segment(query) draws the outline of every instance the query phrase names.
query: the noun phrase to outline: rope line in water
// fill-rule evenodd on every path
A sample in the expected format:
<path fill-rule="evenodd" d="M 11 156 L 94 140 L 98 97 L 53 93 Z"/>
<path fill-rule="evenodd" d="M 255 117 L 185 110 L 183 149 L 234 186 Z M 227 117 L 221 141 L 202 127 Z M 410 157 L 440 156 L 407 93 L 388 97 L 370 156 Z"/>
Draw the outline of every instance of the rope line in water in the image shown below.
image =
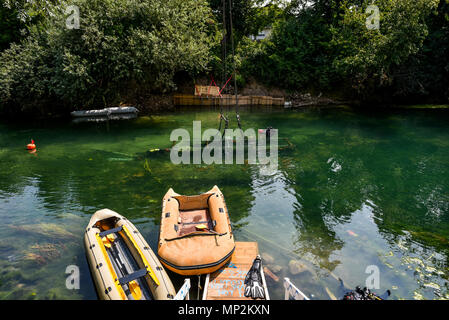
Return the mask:
<path fill-rule="evenodd" d="M 287 253 L 287 255 L 293 258 L 298 258 L 302 260 L 304 260 L 312 264 L 312 265 L 316 265 L 314 263 L 306 259 L 305 259 L 294 252 L 283 247 L 265 238 L 246 229 L 240 229 L 240 230 L 257 237 L 262 240 L 276 247 L 281 249 Z M 330 298 L 332 300 L 337 300 L 335 296 L 330 290 L 324 282 L 324 280 L 318 277 L 318 281 L 324 288 L 326 293 Z M 339 282 L 343 287 L 344 288 L 348 290 L 349 289 L 341 278 L 336 276 L 334 273 L 326 268 L 321 268 L 328 272 L 331 276 Z"/>
<path fill-rule="evenodd" d="M 312 264 L 312 265 L 316 265 L 316 264 L 309 260 L 290 250 L 285 248 L 270 240 L 263 237 L 258 234 L 252 232 L 247 229 L 240 229 L 240 231 L 243 231 L 264 241 L 278 248 L 287 253 L 291 257 L 298 258 L 302 260 L 304 260 Z M 326 268 L 320 267 L 320 269 L 324 269 L 327 272 L 335 279 L 339 281 L 343 281 L 342 279 L 333 273 L 333 272 Z"/>

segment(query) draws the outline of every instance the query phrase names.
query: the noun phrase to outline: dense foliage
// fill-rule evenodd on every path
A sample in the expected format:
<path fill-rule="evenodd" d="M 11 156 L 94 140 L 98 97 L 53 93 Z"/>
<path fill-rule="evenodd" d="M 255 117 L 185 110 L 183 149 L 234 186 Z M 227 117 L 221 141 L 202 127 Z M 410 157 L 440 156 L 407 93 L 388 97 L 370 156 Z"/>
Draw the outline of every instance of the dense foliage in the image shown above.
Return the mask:
<path fill-rule="evenodd" d="M 449 0 L 294 0 L 290 1 L 276 0 L 81 0 L 66 1 L 58 0 L 3 0 L 0 10 L 1 24 L 0 41 L 0 109 L 22 111 L 49 104 L 68 107 L 68 109 L 94 107 L 118 103 L 130 95 L 137 95 L 141 92 L 167 92 L 176 88 L 175 74 L 183 74 L 193 78 L 200 75 L 214 74 L 216 79 L 226 80 L 232 72 L 231 40 L 229 6 L 231 1 L 238 82 L 240 86 L 251 80 L 293 91 L 310 90 L 338 93 L 343 96 L 369 101 L 424 101 L 447 102 L 449 95 Z M 80 29 L 70 29 L 65 26 L 68 15 L 65 11 L 69 4 L 80 7 Z M 369 28 L 367 22 L 373 13 L 366 8 L 374 3 L 380 9 L 379 28 Z M 261 41 L 252 41 L 248 36 L 256 34 L 266 26 L 272 29 L 271 37 Z M 223 26 L 223 2 L 225 2 L 227 25 Z M 226 43 L 227 52 L 222 51 Z"/>
<path fill-rule="evenodd" d="M 317 88 L 323 90 L 337 89 L 363 100 L 383 100 L 395 97 L 401 98 L 413 95 L 413 100 L 418 92 L 427 97 L 430 92 L 448 98 L 447 89 L 441 88 L 441 81 L 447 78 L 447 50 L 449 43 L 447 36 L 449 25 L 447 10 L 447 0 L 379 0 L 375 2 L 380 11 L 379 29 L 371 29 L 366 26 L 372 12 L 365 11 L 373 1 L 353 1 L 349 0 L 331 1 L 306 1 L 298 0 L 292 2 L 286 11 L 285 19 L 278 21 L 274 26 L 273 35 L 271 39 L 255 46 L 254 50 L 243 50 L 249 55 L 242 67 L 242 72 L 248 77 L 255 77 L 266 83 L 292 89 Z M 435 75 L 439 81 L 440 85 L 431 80 Z M 430 90 L 437 87 L 440 91 Z"/>
<path fill-rule="evenodd" d="M 0 6 L 0 30 L 3 30 L 0 34 L 0 50 L 4 50 L 4 49 L 8 48 L 10 43 L 15 42 L 20 38 L 21 23 L 17 16 L 18 14 L 16 10 Z"/>
<path fill-rule="evenodd" d="M 29 35 L 19 43 L 14 43 L 0 55 L 0 101 L 5 105 L 19 105 L 24 110 L 34 107 L 40 102 L 56 102 L 71 107 L 101 106 L 105 104 L 117 103 L 123 95 L 139 90 L 163 92 L 174 88 L 173 77 L 177 71 L 187 71 L 193 75 L 199 71 L 204 71 L 207 66 L 209 58 L 209 50 L 216 40 L 214 26 L 210 23 L 211 11 L 205 0 L 167 0 L 162 2 L 157 0 L 72 0 L 69 5 L 77 5 L 80 9 L 80 29 L 67 29 L 66 20 L 70 21 L 72 12 L 65 13 L 68 3 L 62 2 L 57 6 L 50 5 L 50 14 L 29 29 Z"/>

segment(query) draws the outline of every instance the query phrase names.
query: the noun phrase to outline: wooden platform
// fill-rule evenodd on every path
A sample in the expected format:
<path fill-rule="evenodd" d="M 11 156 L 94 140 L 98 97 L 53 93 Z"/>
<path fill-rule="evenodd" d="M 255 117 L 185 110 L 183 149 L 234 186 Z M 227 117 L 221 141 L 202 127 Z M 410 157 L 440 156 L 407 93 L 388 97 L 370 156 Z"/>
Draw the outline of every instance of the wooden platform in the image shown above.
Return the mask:
<path fill-rule="evenodd" d="M 220 96 L 208 95 L 196 95 L 180 94 L 176 94 L 173 98 L 174 105 L 181 106 L 231 106 L 236 104 L 236 100 L 234 95 L 224 95 Z M 275 98 L 268 96 L 243 96 L 239 95 L 237 101 L 238 99 L 238 104 L 243 106 L 248 105 L 256 105 L 279 106 L 284 106 L 285 102 L 285 98 Z"/>
<path fill-rule="evenodd" d="M 236 242 L 236 248 L 230 262 L 218 271 L 207 275 L 203 293 L 203 300 L 253 300 L 250 298 L 246 298 L 244 295 L 244 280 L 255 259 L 258 254 L 258 246 L 257 242 Z M 264 275 L 262 271 L 263 286 L 265 290 L 266 299 L 269 300 L 269 296 Z"/>

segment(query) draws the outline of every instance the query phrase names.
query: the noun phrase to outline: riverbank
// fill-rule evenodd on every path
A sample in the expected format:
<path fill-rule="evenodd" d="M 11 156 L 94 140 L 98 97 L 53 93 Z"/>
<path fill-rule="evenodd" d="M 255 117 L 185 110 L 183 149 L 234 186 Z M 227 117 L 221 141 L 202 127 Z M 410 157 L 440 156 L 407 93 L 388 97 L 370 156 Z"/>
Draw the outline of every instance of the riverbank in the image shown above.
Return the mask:
<path fill-rule="evenodd" d="M 173 99 L 176 94 L 192 94 L 193 88 L 190 82 L 178 85 L 178 89 L 172 93 L 159 94 L 157 93 L 134 93 L 123 97 L 120 103 L 102 106 L 87 108 L 80 108 L 74 109 L 66 106 L 62 107 L 57 104 L 45 103 L 38 104 L 36 108 L 23 110 L 20 108 L 0 108 L 0 110 L 20 110 L 15 112 L 0 112 L 0 117 L 20 123 L 20 119 L 27 120 L 37 119 L 41 120 L 50 119 L 59 119 L 70 118 L 70 112 L 80 110 L 101 109 L 107 107 L 126 107 L 130 106 L 138 108 L 139 116 L 145 116 L 157 114 L 163 112 L 171 112 L 177 109 Z M 449 108 L 449 104 L 395 104 L 390 101 L 382 103 L 364 103 L 358 100 L 345 98 L 345 96 L 337 92 L 324 93 L 322 92 L 315 93 L 315 90 L 300 90 L 291 92 L 281 88 L 264 86 L 256 82 L 251 82 L 239 90 L 239 94 L 245 96 L 267 96 L 284 99 L 286 104 L 285 108 L 307 108 L 344 106 L 348 106 L 357 109 L 383 109 L 387 108 L 396 109 L 417 109 L 421 110 L 430 109 L 444 109 Z M 205 78 L 198 81 L 199 84 L 206 83 L 207 79 Z M 234 93 L 232 86 L 226 91 L 230 94 Z"/>

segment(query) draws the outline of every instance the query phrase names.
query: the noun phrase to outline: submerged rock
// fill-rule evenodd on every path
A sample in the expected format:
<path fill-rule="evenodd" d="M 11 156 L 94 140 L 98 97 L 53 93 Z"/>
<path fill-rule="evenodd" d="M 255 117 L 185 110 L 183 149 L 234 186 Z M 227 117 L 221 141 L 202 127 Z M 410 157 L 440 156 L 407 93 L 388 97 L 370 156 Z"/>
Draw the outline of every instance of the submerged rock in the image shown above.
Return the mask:
<path fill-rule="evenodd" d="M 282 271 L 283 267 L 279 265 L 270 265 L 269 267 L 272 272 L 274 273 L 278 273 Z"/>
<path fill-rule="evenodd" d="M 77 237 L 62 226 L 57 224 L 49 223 L 48 224 L 42 223 L 44 224 L 28 225 L 24 225 L 16 226 L 12 225 L 9 227 L 19 232 L 33 234 L 38 234 L 36 235 L 44 236 L 49 238 L 62 240 L 71 239 L 76 239 Z"/>
<path fill-rule="evenodd" d="M 292 275 L 296 275 L 305 271 L 308 270 L 306 266 L 300 262 L 295 260 L 290 260 L 289 265 L 288 263 L 289 270 Z"/>
<path fill-rule="evenodd" d="M 35 262 L 40 265 L 43 265 L 47 263 L 46 259 L 40 255 L 30 252 L 28 252 L 25 256 L 25 260 L 27 260 Z"/>
<path fill-rule="evenodd" d="M 61 257 L 63 251 L 66 247 L 62 244 L 46 243 L 40 244 L 36 243 L 28 248 L 25 252 L 25 260 L 29 260 L 34 261 L 39 264 L 42 265 Z"/>
<path fill-rule="evenodd" d="M 266 264 L 270 264 L 274 263 L 275 260 L 274 259 L 271 255 L 265 252 L 261 254 L 262 259 Z"/>

